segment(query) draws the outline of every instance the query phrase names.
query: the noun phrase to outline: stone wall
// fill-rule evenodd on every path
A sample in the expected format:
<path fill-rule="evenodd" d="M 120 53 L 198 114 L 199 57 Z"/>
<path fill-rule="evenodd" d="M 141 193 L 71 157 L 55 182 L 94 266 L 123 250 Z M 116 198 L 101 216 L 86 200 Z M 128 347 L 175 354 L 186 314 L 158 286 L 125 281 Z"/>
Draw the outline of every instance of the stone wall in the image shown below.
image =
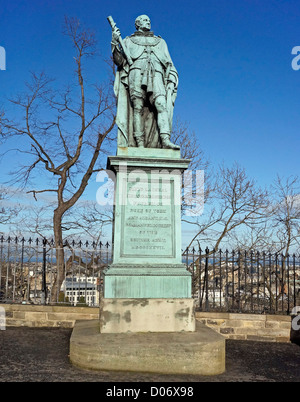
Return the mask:
<path fill-rule="evenodd" d="M 290 342 L 291 316 L 277 315 L 243 314 L 232 313 L 196 312 L 196 318 L 200 321 L 229 339 L 262 341 L 279 342 Z"/>
<path fill-rule="evenodd" d="M 91 320 L 99 318 L 99 308 L 85 307 L 48 306 L 30 305 L 0 304 L 0 308 L 4 308 L 5 312 L 6 326 L 18 326 L 41 327 L 62 327 L 73 328 L 76 320 Z"/>
<path fill-rule="evenodd" d="M 196 312 L 196 319 L 218 332 L 229 339 L 266 341 L 277 342 L 290 342 L 291 316 L 275 315 L 241 314 L 232 313 Z M 52 327 L 64 327 L 73 328 L 76 320 L 90 320 L 99 319 L 99 307 L 81 307 L 50 306 L 28 305 L 0 304 L 0 308 L 5 309 L 6 326 Z"/>

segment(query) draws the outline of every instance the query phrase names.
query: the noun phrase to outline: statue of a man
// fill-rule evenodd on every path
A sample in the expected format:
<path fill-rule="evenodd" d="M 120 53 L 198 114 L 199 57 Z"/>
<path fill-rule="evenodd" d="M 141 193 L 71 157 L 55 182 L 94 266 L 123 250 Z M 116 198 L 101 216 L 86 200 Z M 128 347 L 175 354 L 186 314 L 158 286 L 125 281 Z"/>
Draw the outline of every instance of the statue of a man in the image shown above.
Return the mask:
<path fill-rule="evenodd" d="M 112 35 L 112 50 L 114 62 L 118 67 L 114 89 L 117 100 L 117 117 L 116 122 L 119 128 L 118 147 L 132 147 L 161 148 L 180 149 L 180 147 L 170 142 L 174 104 L 177 92 L 178 80 L 178 75 L 170 56 L 166 42 L 160 37 L 153 34 L 149 17 L 141 14 L 135 21 L 136 31 L 133 35 L 126 37 L 120 47 L 120 30 L 113 26 Z"/>

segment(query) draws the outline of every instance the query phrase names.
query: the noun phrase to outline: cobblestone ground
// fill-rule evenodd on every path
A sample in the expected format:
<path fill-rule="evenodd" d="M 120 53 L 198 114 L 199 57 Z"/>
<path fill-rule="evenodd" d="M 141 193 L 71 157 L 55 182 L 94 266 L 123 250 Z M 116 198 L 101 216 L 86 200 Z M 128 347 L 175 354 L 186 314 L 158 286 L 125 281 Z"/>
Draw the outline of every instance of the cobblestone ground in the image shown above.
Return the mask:
<path fill-rule="evenodd" d="M 213 376 L 168 375 L 122 372 L 95 372 L 78 369 L 71 364 L 68 357 L 69 347 L 69 339 L 73 330 L 60 328 L 51 329 L 47 328 L 9 327 L 0 332 L 0 382 L 176 382 L 180 383 L 201 382 L 300 382 L 300 346 L 289 343 L 273 343 L 226 340 L 226 372 L 221 375 Z"/>

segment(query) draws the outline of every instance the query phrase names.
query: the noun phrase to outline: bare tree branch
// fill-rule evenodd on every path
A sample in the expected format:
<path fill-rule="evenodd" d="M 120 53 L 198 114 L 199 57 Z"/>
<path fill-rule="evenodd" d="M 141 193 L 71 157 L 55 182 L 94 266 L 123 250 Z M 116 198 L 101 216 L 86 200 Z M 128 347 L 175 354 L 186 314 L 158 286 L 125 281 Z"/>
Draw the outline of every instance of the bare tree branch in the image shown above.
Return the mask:
<path fill-rule="evenodd" d="M 207 206 L 208 212 L 205 216 L 201 216 L 196 223 L 198 229 L 188 246 L 189 248 L 195 240 L 207 242 L 208 239 L 212 239 L 213 249 L 218 249 L 220 245 L 224 240 L 229 238 L 238 229 L 244 227 L 253 228 L 257 226 L 262 225 L 267 218 L 266 213 L 269 204 L 267 191 L 259 189 L 253 180 L 248 179 L 245 170 L 235 163 L 232 168 L 220 167 L 218 173 L 215 178 L 215 184 L 212 188 L 209 199 L 207 201 L 211 203 L 211 207 Z"/>

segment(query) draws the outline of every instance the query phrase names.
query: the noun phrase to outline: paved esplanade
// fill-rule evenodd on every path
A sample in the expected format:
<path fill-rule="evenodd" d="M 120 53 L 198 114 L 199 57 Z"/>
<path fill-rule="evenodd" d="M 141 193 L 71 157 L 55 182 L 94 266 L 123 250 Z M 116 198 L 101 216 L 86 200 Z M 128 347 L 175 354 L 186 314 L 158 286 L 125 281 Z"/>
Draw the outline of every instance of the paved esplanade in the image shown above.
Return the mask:
<path fill-rule="evenodd" d="M 182 384 L 192 382 L 234 382 L 238 381 L 257 382 L 291 381 L 299 382 L 300 374 L 300 346 L 289 343 L 276 343 L 249 341 L 242 341 L 226 340 L 226 372 L 220 375 L 214 376 L 166 375 L 141 373 L 92 371 L 82 370 L 75 367 L 69 362 L 69 343 L 72 329 L 52 328 L 7 327 L 5 331 L 0 331 L 0 382 L 117 382 L 177 382 Z M 199 388 L 204 386 L 199 384 Z"/>

